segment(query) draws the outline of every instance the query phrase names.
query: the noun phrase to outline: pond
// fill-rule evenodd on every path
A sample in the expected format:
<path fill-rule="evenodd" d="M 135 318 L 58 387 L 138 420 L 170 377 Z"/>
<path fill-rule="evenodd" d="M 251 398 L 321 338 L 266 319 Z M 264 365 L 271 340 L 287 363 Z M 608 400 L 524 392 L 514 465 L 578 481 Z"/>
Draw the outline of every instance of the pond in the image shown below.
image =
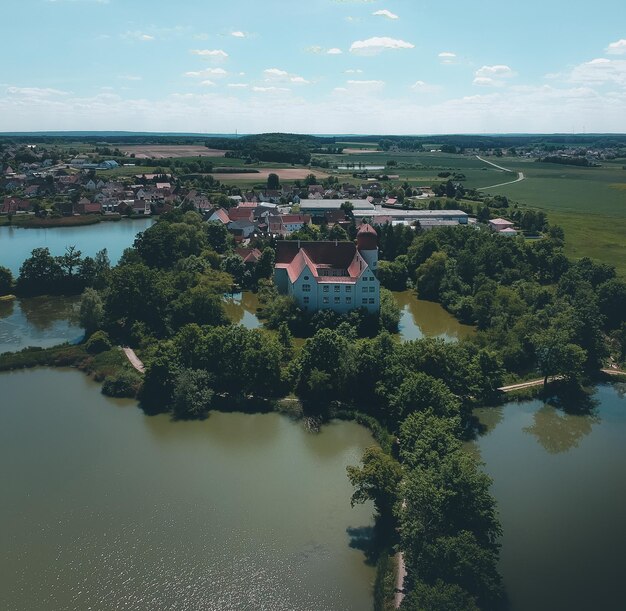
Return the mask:
<path fill-rule="evenodd" d="M 10 301 L 0 301 L 0 353 L 11 351 L 17 351 L 29 346 L 35 346 L 45 348 L 68 342 L 79 340 L 83 335 L 83 331 L 76 320 L 79 297 L 43 296 L 39 297 L 18 299 Z"/>
<path fill-rule="evenodd" d="M 371 587 L 375 569 L 367 564 L 362 548 L 371 531 L 373 506 L 350 507 L 351 487 L 346 476 L 345 466 L 357 463 L 365 447 L 374 443 L 369 431 L 351 422 L 334 422 L 312 435 L 299 423 L 278 414 L 211 413 L 205 422 L 172 422 L 166 415 L 146 417 L 132 401 L 110 400 L 101 395 L 99 387 L 78 371 L 42 369 L 0 374 L 0 462 L 2 473 L 0 584 L 0 608 L 37 610 L 132 609 L 136 611 L 270 609 L 274 611 L 368 610 L 372 607 Z"/>
<path fill-rule="evenodd" d="M 401 316 L 399 331 L 403 340 L 413 340 L 425 337 L 438 337 L 448 341 L 456 341 L 472 335 L 476 330 L 473 326 L 461 324 L 438 303 L 418 299 L 413 291 L 407 290 L 405 291 L 393 291 L 393 294 L 401 309 Z"/>
<path fill-rule="evenodd" d="M 0 226 L 0 265 L 9 268 L 16 277 L 24 260 L 29 257 L 34 248 L 48 247 L 53 256 L 63 255 L 67 246 L 76 246 L 84 256 L 93 256 L 100 250 L 106 248 L 112 264 L 116 264 L 125 249 L 133 244 L 136 235 L 155 223 L 153 218 L 142 218 L 138 219 L 123 219 L 119 221 L 109 221 L 85 226 L 49 228 L 27 228 L 12 226 Z"/>
<path fill-rule="evenodd" d="M 623 578 L 626 573 L 626 558 L 622 550 L 626 537 L 626 386 L 602 384 L 586 400 L 546 403 L 536 400 L 508 404 L 502 407 L 477 410 L 476 414 L 487 431 L 477 442 L 478 450 L 494 483 L 492 491 L 498 503 L 503 531 L 500 568 L 511 603 L 510 611 L 587 611 L 591 609 L 615 610 L 624 608 Z"/>
<path fill-rule="evenodd" d="M 257 310 L 259 306 L 259 299 L 256 293 L 249 291 L 245 291 L 225 296 L 224 303 L 224 308 L 227 316 L 233 324 L 240 324 L 249 329 L 254 329 L 262 327 L 262 323 L 257 316 Z"/>

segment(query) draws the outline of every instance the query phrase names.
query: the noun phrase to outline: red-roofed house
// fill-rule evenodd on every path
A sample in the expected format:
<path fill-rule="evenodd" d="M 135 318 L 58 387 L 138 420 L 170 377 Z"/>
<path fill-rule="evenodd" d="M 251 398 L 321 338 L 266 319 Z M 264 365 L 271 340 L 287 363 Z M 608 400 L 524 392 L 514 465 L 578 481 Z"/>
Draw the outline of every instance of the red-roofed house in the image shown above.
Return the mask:
<path fill-rule="evenodd" d="M 489 225 L 492 230 L 496 232 L 501 232 L 506 229 L 513 229 L 514 223 L 505 219 L 499 218 L 489 220 Z"/>
<path fill-rule="evenodd" d="M 356 244 L 352 242 L 324 241 L 313 242 L 283 241 L 277 243 L 274 280 L 279 292 L 293 297 L 301 308 L 310 311 L 329 309 L 339 312 L 345 312 L 357 308 L 365 308 L 371 313 L 378 313 L 380 306 L 380 284 L 376 276 L 378 257 L 377 233 L 370 225 L 364 224 L 358 231 Z"/>
<path fill-rule="evenodd" d="M 232 208 L 228 211 L 228 216 L 231 222 L 237 222 L 235 221 L 245 220 L 249 221 L 252 220 L 253 214 L 253 208 L 244 207 L 240 206 Z"/>
<path fill-rule="evenodd" d="M 218 208 L 209 216 L 208 221 L 211 222 L 219 222 L 226 225 L 231 222 L 227 211 L 223 208 Z"/>
<path fill-rule="evenodd" d="M 245 264 L 250 264 L 254 265 L 258 262 L 262 254 L 260 250 L 256 248 L 245 248 L 239 247 L 235 249 L 236 254 L 240 256 Z"/>

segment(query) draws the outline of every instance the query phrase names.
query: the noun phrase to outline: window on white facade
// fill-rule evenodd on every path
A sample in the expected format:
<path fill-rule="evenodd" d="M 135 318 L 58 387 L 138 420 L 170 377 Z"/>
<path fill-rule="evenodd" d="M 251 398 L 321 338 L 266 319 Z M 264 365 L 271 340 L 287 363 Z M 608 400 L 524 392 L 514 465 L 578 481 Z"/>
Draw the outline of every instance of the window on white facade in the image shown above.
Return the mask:
<path fill-rule="evenodd" d="M 375 303 L 375 299 L 373 298 L 369 298 L 369 304 L 373 304 Z"/>
<path fill-rule="evenodd" d="M 362 287 L 362 292 L 364 293 L 368 292 L 368 287 L 364 287 L 366 286 Z"/>
<path fill-rule="evenodd" d="M 362 304 L 367 304 L 368 300 L 367 298 L 363 298 L 362 300 Z"/>
<path fill-rule="evenodd" d="M 339 296 L 335 296 L 334 298 L 334 302 L 335 304 L 339 304 L 340 302 L 340 298 Z"/>
<path fill-rule="evenodd" d="M 352 287 L 348 285 L 348 286 L 345 287 L 345 292 L 347 293 L 351 293 L 351 291 Z"/>
<path fill-rule="evenodd" d="M 369 292 L 371 293 L 375 292 L 375 288 L 374 286 L 370 286 L 369 288 Z"/>
<path fill-rule="evenodd" d="M 329 297 L 323 297 L 323 302 L 324 304 L 328 304 L 329 302 Z"/>
<path fill-rule="evenodd" d="M 352 302 L 352 298 L 350 297 L 346 297 L 346 304 L 351 304 Z"/>
<path fill-rule="evenodd" d="M 309 276 L 304 276 L 303 280 L 304 279 L 306 281 L 310 280 L 309 279 Z"/>
<path fill-rule="evenodd" d="M 303 299 L 304 304 L 309 304 L 310 301 L 310 297 L 306 296 Z"/>
<path fill-rule="evenodd" d="M 323 288 L 323 292 L 327 293 L 328 291 L 329 293 L 329 286 L 327 285 L 326 284 Z"/>
<path fill-rule="evenodd" d="M 303 284 L 302 287 L 302 291 L 305 292 L 310 292 L 311 290 L 311 285 L 309 284 Z"/>
<path fill-rule="evenodd" d="M 334 288 L 334 292 L 340 292 L 341 287 L 339 286 L 341 285 L 335 285 Z"/>

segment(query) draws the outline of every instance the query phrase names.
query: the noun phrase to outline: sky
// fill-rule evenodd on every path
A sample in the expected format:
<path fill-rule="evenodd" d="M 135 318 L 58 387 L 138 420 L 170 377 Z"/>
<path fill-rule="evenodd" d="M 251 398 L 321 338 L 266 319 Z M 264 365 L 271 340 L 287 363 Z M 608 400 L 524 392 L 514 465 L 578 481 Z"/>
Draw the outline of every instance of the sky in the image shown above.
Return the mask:
<path fill-rule="evenodd" d="M 626 2 L 622 0 L 527 0 L 512 3 L 495 0 L 281 0 L 2 0 L 0 35 L 0 131 L 105 130 L 213 133 L 289 132 L 327 134 L 550 133 L 626 132 Z"/>

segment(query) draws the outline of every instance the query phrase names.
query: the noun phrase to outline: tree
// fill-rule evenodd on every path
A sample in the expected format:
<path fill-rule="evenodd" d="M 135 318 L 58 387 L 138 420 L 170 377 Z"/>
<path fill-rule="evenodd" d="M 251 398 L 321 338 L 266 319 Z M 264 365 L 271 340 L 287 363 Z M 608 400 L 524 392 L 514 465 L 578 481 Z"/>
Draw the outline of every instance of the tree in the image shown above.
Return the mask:
<path fill-rule="evenodd" d="M 104 321 L 105 314 L 103 302 L 98 292 L 91 288 L 86 288 L 82 295 L 80 303 L 79 318 L 80 324 L 85 330 L 85 335 L 88 336 L 101 327 Z"/>
<path fill-rule="evenodd" d="M 214 395 L 212 388 L 213 379 L 209 373 L 203 370 L 187 369 L 183 369 L 177 376 L 175 381 L 173 394 L 172 411 L 173 416 L 177 419 L 184 419 L 205 418 L 211 406 Z"/>
<path fill-rule="evenodd" d="M 614 329 L 619 328 L 622 323 L 626 321 L 626 283 L 618 279 L 612 278 L 599 285 L 598 290 L 599 307 L 602 314 L 604 315 L 607 329 Z"/>
<path fill-rule="evenodd" d="M 445 583 L 444 581 L 439 580 L 432 585 L 427 584 L 419 580 L 413 589 L 402 602 L 401 611 L 479 611 L 479 608 L 472 596 L 457 585 Z"/>
<path fill-rule="evenodd" d="M 52 257 L 48 248 L 36 248 L 32 252 L 30 257 L 24 261 L 20 268 L 19 276 L 17 282 L 16 288 L 19 293 L 25 295 L 52 294 L 57 294 L 62 291 L 63 271 L 60 265 L 56 259 Z"/>
<path fill-rule="evenodd" d="M 280 187 L 280 183 L 279 176 L 275 173 L 270 173 L 268 174 L 267 183 L 267 188 L 270 190 L 278 190 Z"/>
<path fill-rule="evenodd" d="M 439 301 L 440 291 L 440 286 L 446 271 L 446 265 L 448 258 L 444 252 L 436 252 L 427 259 L 423 264 L 418 267 L 416 275 L 419 298 L 435 301 Z"/>
<path fill-rule="evenodd" d="M 448 417 L 458 415 L 460 404 L 458 400 L 452 393 L 444 382 L 421 372 L 417 372 L 407 375 L 395 394 L 390 398 L 390 406 L 397 421 L 402 421 L 407 414 L 418 411 L 432 410 L 436 415 Z"/>
<path fill-rule="evenodd" d="M 81 251 L 77 250 L 75 246 L 68 246 L 66 250 L 65 254 L 56 259 L 67 277 L 72 277 L 76 268 L 78 268 L 81 262 Z"/>
<path fill-rule="evenodd" d="M 226 227 L 220 222 L 213 221 L 206 223 L 205 228 L 208 246 L 221 255 L 226 252 L 229 246 L 230 236 Z"/>
<path fill-rule="evenodd" d="M 0 296 L 5 295 L 10 293 L 13 287 L 13 277 L 11 272 L 7 267 L 0 266 Z"/>
<path fill-rule="evenodd" d="M 354 206 L 351 201 L 346 201 L 341 204 L 340 209 L 345 213 L 346 217 L 350 218 L 354 218 Z"/>
<path fill-rule="evenodd" d="M 564 332 L 554 328 L 550 328 L 535 335 L 532 339 L 539 369 L 544 377 L 544 388 L 550 376 L 560 375 L 571 381 L 576 381 L 580 378 L 586 358 L 586 353 L 581 347 L 568 341 L 568 335 Z"/>
<path fill-rule="evenodd" d="M 347 467 L 348 478 L 355 489 L 351 499 L 351 505 L 362 504 L 369 500 L 373 501 L 377 511 L 382 516 L 390 516 L 392 510 L 398 499 L 399 485 L 402 479 L 402 468 L 396 460 L 384 452 L 380 447 L 375 446 L 366 449 L 362 458 L 360 467 L 352 466 Z"/>

